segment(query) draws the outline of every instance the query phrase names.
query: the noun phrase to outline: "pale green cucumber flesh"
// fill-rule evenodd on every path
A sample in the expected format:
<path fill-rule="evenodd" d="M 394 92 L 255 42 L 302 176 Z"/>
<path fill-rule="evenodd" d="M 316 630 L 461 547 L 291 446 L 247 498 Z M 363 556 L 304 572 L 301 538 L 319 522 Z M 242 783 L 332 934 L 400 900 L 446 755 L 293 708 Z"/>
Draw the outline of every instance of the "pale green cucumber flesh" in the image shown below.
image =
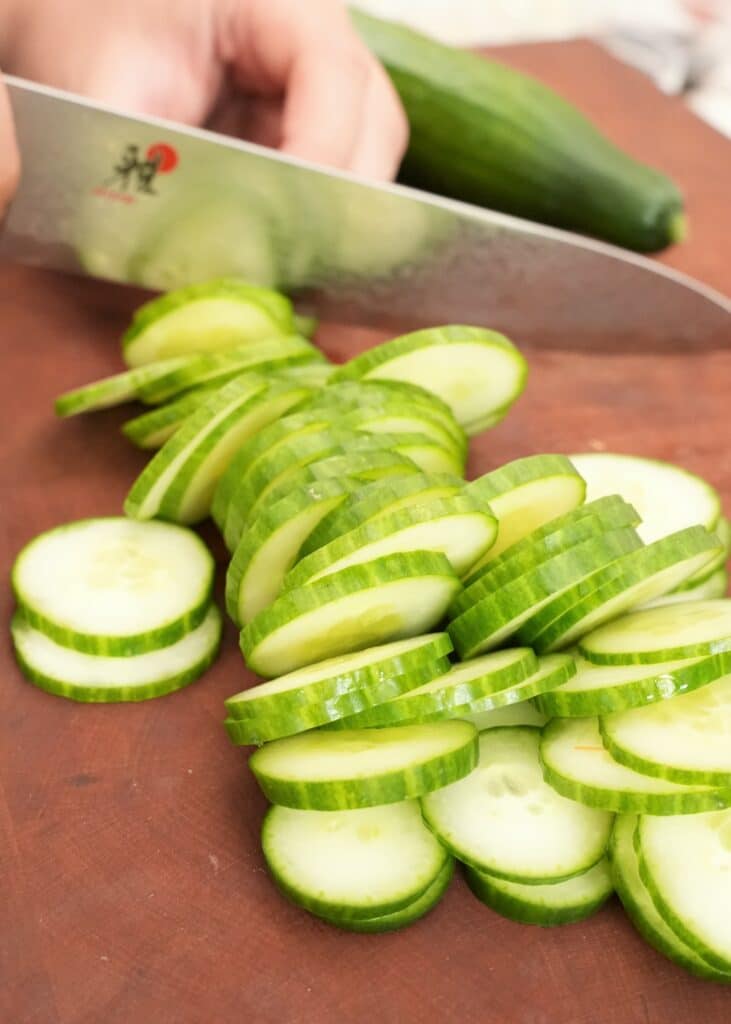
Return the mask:
<path fill-rule="evenodd" d="M 310 810 L 340 810 L 366 807 L 404 801 L 444 787 L 469 774 L 478 761 L 477 731 L 469 723 L 454 721 L 434 724 L 400 726 L 375 730 L 314 731 L 273 741 L 256 751 L 249 759 L 249 765 L 267 799 L 278 805 Z"/>
<path fill-rule="evenodd" d="M 661 815 L 688 814 L 728 807 L 731 803 L 731 789 L 721 790 L 706 786 L 685 786 L 638 773 L 616 762 L 604 747 L 596 718 L 579 719 L 555 719 L 543 729 L 540 752 L 546 781 L 562 795 L 593 807 L 616 812 Z"/>
<path fill-rule="evenodd" d="M 508 881 L 468 867 L 465 871 L 466 880 L 474 895 L 482 902 L 503 916 L 520 923 L 550 926 L 565 924 L 583 920 L 598 910 L 612 894 L 613 886 L 608 861 L 603 858 L 585 872 L 564 881 L 541 885 L 525 884 Z"/>
<path fill-rule="evenodd" d="M 141 654 L 173 643 L 200 624 L 208 609 L 213 582 L 214 562 L 208 550 L 194 533 L 174 525 L 159 523 L 138 523 L 119 517 L 74 521 L 37 536 L 18 554 L 12 573 L 13 592 L 27 623 L 61 645 L 89 654 L 115 656 Z"/>
<path fill-rule="evenodd" d="M 480 733 L 480 756 L 477 768 L 463 780 L 422 798 L 422 811 L 426 821 L 438 837 L 460 860 L 477 869 L 508 880 L 532 884 L 550 883 L 581 874 L 598 862 L 604 853 L 611 829 L 612 815 L 582 805 L 558 795 L 543 779 L 539 756 L 540 730 L 527 727 L 503 727 Z"/>
<path fill-rule="evenodd" d="M 313 812 L 276 806 L 268 811 L 262 826 L 262 848 L 267 864 L 277 885 L 295 902 L 314 913 L 337 916 L 341 920 L 367 920 L 377 916 L 395 913 L 409 906 L 431 886 L 451 859 L 422 822 L 417 802 L 407 801 L 386 806 L 343 811 Z"/>
<path fill-rule="evenodd" d="M 197 679 L 215 659 L 221 635 L 222 621 L 217 608 L 211 606 L 202 622 L 174 643 L 150 652 L 124 657 L 87 654 L 62 646 L 27 624 L 21 612 L 16 613 L 11 628 L 16 657 L 25 677 L 47 692 L 81 702 L 110 702 L 139 701 L 161 696 L 182 688 Z"/>

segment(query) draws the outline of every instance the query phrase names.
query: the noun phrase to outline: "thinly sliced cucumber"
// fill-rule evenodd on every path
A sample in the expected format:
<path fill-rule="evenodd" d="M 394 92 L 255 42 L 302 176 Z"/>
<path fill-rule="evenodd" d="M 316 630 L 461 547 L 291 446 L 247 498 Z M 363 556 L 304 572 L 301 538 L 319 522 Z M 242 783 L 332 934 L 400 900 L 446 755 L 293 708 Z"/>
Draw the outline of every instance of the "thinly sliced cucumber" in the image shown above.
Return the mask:
<path fill-rule="evenodd" d="M 304 557 L 339 537 L 385 514 L 395 512 L 413 505 L 420 505 L 438 498 L 450 497 L 461 493 L 464 483 L 459 477 L 446 474 L 427 474 L 419 472 L 362 485 L 360 490 L 352 495 L 351 500 L 325 517 L 302 546 L 300 557 Z"/>
<path fill-rule="evenodd" d="M 262 824 L 262 849 L 269 869 L 278 887 L 297 904 L 319 915 L 335 915 L 340 920 L 365 920 L 399 911 L 409 906 L 433 885 L 449 862 L 450 857 L 422 822 L 417 801 L 408 801 L 386 806 L 343 811 L 316 812 L 280 807 L 270 808 Z"/>
<path fill-rule="evenodd" d="M 705 480 L 672 463 L 635 456 L 601 452 L 572 455 L 571 460 L 587 483 L 587 501 L 610 494 L 619 494 L 634 506 L 640 514 L 642 522 L 638 529 L 644 541 L 649 543 L 691 525 L 702 525 L 711 531 L 715 526 L 721 511 L 719 495 Z"/>
<path fill-rule="evenodd" d="M 714 968 L 679 937 L 660 915 L 640 875 L 639 862 L 633 841 L 637 820 L 635 815 L 619 815 L 615 820 L 609 847 L 613 882 L 619 898 L 632 923 L 646 941 L 657 950 L 680 966 L 701 977 L 717 981 L 731 981 L 731 976 L 725 976 Z"/>
<path fill-rule="evenodd" d="M 123 434 L 136 446 L 145 450 L 159 448 L 173 435 L 187 417 L 217 390 L 213 387 L 199 387 L 191 390 L 180 397 L 164 405 L 146 412 L 126 422 L 122 427 Z"/>
<path fill-rule="evenodd" d="M 193 387 L 221 385 L 246 372 L 268 373 L 287 366 L 313 362 L 325 358 L 309 342 L 296 336 L 288 336 L 259 342 L 221 352 L 211 353 L 191 358 L 183 365 L 173 369 L 139 388 L 140 398 L 149 405 L 168 401 Z M 303 390 L 304 398 L 309 397 L 312 389 L 307 388 Z"/>
<path fill-rule="evenodd" d="M 705 601 L 728 597 L 729 581 L 728 572 L 724 569 L 718 569 L 701 583 L 691 588 L 683 589 L 662 596 L 642 607 L 659 607 L 664 605 L 683 604 L 689 601 Z"/>
<path fill-rule="evenodd" d="M 203 542 L 192 532 L 167 523 L 138 523 L 119 517 L 76 521 L 39 535 L 20 552 L 12 570 L 12 584 L 16 599 L 27 623 L 60 645 L 92 655 L 123 656 L 142 654 L 175 643 L 200 624 L 207 613 L 213 583 L 214 561 Z"/>
<path fill-rule="evenodd" d="M 344 810 L 398 802 L 426 794 L 460 780 L 472 771 L 478 760 L 477 730 L 468 722 L 452 721 L 433 724 L 400 726 L 393 728 L 331 732 L 317 730 L 273 741 L 255 752 L 249 759 L 249 765 L 265 795 L 272 802 L 282 806 L 315 810 Z"/>
<path fill-rule="evenodd" d="M 481 732 L 486 730 L 503 726 L 532 726 L 540 728 L 546 724 L 548 717 L 539 710 L 533 700 L 527 699 L 518 703 L 498 708 L 464 714 L 460 714 L 460 718 L 470 722 Z"/>
<path fill-rule="evenodd" d="M 720 599 L 715 601 L 693 602 L 635 612 L 592 632 L 582 639 L 579 649 L 585 658 L 596 664 L 648 664 L 680 658 L 692 658 L 731 650 L 731 599 Z"/>
<path fill-rule="evenodd" d="M 477 898 L 502 916 L 521 923 L 545 926 L 555 926 L 584 920 L 600 909 L 613 892 L 613 885 L 608 861 L 604 857 L 587 871 L 566 880 L 549 884 L 537 885 L 516 883 L 467 867 L 465 875 L 468 885 Z"/>
<path fill-rule="evenodd" d="M 317 481 L 303 488 L 293 489 L 289 495 L 272 504 L 267 504 L 263 510 L 243 532 L 234 552 L 226 574 L 226 607 L 233 621 L 241 627 L 274 601 L 280 592 L 286 575 L 295 562 L 303 542 L 322 519 L 343 504 L 358 485 L 357 481 L 346 478 Z"/>
<path fill-rule="evenodd" d="M 496 590 L 548 560 L 599 534 L 626 527 L 635 527 L 639 520 L 633 508 L 619 498 L 606 498 L 587 505 L 583 505 L 532 532 L 505 550 L 495 558 L 483 560 L 481 566 L 463 581 L 466 589 L 479 582 L 484 592 Z"/>
<path fill-rule="evenodd" d="M 728 883 L 731 866 L 731 811 L 723 810 L 698 815 L 664 818 L 644 816 L 639 819 L 637 833 L 640 874 L 660 914 L 682 940 L 717 970 L 731 974 L 731 888 Z"/>
<path fill-rule="evenodd" d="M 503 727 L 480 733 L 478 767 L 466 778 L 422 798 L 422 812 L 427 824 L 458 859 L 479 870 L 508 880 L 537 885 L 559 881 L 583 873 L 599 861 L 604 853 L 611 829 L 613 815 L 581 805 L 561 796 L 543 780 L 539 756 L 540 730 L 528 727 Z"/>
<path fill-rule="evenodd" d="M 417 635 L 430 630 L 441 620 L 448 604 L 460 584 L 445 556 L 437 553 L 415 552 L 385 556 L 372 562 L 344 569 L 330 577 L 282 594 L 271 607 L 261 612 L 244 628 L 241 638 L 242 649 L 249 666 L 261 675 L 271 677 L 284 674 L 302 666 L 385 642 Z"/>
<path fill-rule="evenodd" d="M 361 487 L 391 478 L 401 478 L 407 475 L 419 475 L 418 467 L 408 458 L 382 448 L 371 448 L 370 446 L 362 450 L 352 451 L 345 455 L 336 455 L 311 463 L 297 471 L 271 490 L 267 497 L 266 505 L 273 505 L 296 490 L 324 480 L 349 478 L 358 482 Z"/>
<path fill-rule="evenodd" d="M 630 608 L 648 601 L 668 591 L 714 556 L 718 541 L 702 527 L 690 527 L 625 555 L 567 591 L 545 607 L 518 632 L 518 639 L 533 646 L 540 653 L 565 648 L 601 625 L 619 616 Z"/>
<path fill-rule="evenodd" d="M 448 888 L 454 873 L 454 860 L 450 857 L 443 868 L 429 887 L 413 901 L 399 910 L 389 913 L 366 918 L 350 919 L 344 918 L 337 914 L 317 914 L 320 918 L 335 926 L 348 931 L 364 933 L 380 933 L 398 930 L 409 925 L 422 918 L 438 904 Z"/>
<path fill-rule="evenodd" d="M 438 670 L 452 649 L 447 633 L 435 633 L 378 646 L 315 664 L 250 688 L 227 699 L 225 707 L 232 718 L 249 720 L 265 732 L 270 721 L 295 717 L 305 710 L 319 717 L 321 724 L 348 713 L 348 709 L 357 710 L 397 696 L 414 685 L 410 677 L 422 672 Z M 264 739 L 279 738 L 266 735 Z"/>
<path fill-rule="evenodd" d="M 229 547 L 235 546 L 245 525 L 249 522 L 270 498 L 272 494 L 304 466 L 337 454 L 366 451 L 392 451 L 411 459 L 418 466 L 422 466 L 420 459 L 423 453 L 437 452 L 440 459 L 443 453 L 439 447 L 418 435 L 401 435 L 371 434 L 335 429 L 326 429 L 293 439 L 291 443 L 279 445 L 268 457 L 261 457 L 242 478 L 235 494 L 229 504 L 224 531 L 224 537 Z"/>
<path fill-rule="evenodd" d="M 656 777 L 690 785 L 704 785 L 731 788 L 731 745 L 728 740 L 731 729 L 731 673 L 702 688 L 669 700 L 608 715 L 599 720 L 604 744 L 617 761 L 636 771 Z M 731 659 L 726 666 L 731 671 Z"/>
<path fill-rule="evenodd" d="M 168 356 L 220 350 L 277 334 L 291 333 L 294 323 L 291 302 L 279 293 L 234 279 L 221 279 L 182 288 L 152 300 L 138 309 L 122 340 L 124 358 L 129 366 L 139 366 Z"/>
<path fill-rule="evenodd" d="M 602 715 L 635 707 L 639 707 L 693 690 L 712 682 L 728 673 L 731 663 L 722 655 L 714 655 L 693 659 L 685 659 L 642 666 L 633 665 L 619 666 L 596 666 L 575 654 L 577 672 L 569 681 L 539 698 L 539 706 L 548 716 L 583 717 Z"/>
<path fill-rule="evenodd" d="M 453 713 L 453 708 L 461 708 L 495 692 L 521 683 L 538 670 L 538 663 L 531 649 L 519 648 L 494 653 L 472 661 L 446 668 L 444 673 L 385 702 L 334 723 L 337 727 L 354 728 L 395 725 L 405 722 L 416 722 L 437 718 L 459 717 Z"/>
<path fill-rule="evenodd" d="M 286 366 L 275 371 L 278 376 L 304 385 L 316 392 L 320 389 L 324 389 L 336 368 L 330 363 L 322 361 L 317 361 Z"/>
<path fill-rule="evenodd" d="M 512 636 L 545 606 L 551 605 L 564 594 L 579 586 L 601 567 L 614 565 L 627 553 L 641 549 L 641 542 L 634 529 L 628 527 L 597 536 L 553 558 L 496 592 L 489 592 L 451 620 L 449 630 L 459 656 L 464 659 L 499 646 Z M 481 586 L 479 580 L 472 588 Z"/>
<path fill-rule="evenodd" d="M 351 421 L 357 428 L 372 433 L 404 433 L 421 434 L 427 437 L 449 453 L 454 464 L 460 467 L 460 474 L 463 472 L 467 454 L 467 443 L 466 438 L 459 444 L 438 418 L 432 415 L 430 411 L 417 406 L 413 408 L 374 408 L 362 407 L 342 417 L 342 425 L 347 428 Z"/>
<path fill-rule="evenodd" d="M 410 382 L 378 379 L 342 380 L 336 377 L 330 381 L 328 388 L 312 400 L 310 408 L 333 405 L 341 410 L 378 407 L 398 410 L 418 408 L 437 418 L 459 448 L 463 450 L 466 444 L 466 436 L 448 404 L 431 390 Z"/>
<path fill-rule="evenodd" d="M 527 365 L 522 355 L 508 339 L 496 332 L 480 328 L 455 325 L 420 330 L 375 347 L 349 361 L 337 371 L 334 381 L 360 378 L 398 380 L 417 384 L 435 393 L 449 405 L 458 421 L 468 434 L 473 433 L 472 427 L 497 410 L 505 410 L 522 392 L 526 384 Z"/>
<path fill-rule="evenodd" d="M 21 613 L 16 613 L 11 628 L 16 657 L 25 677 L 47 692 L 82 702 L 107 702 L 138 701 L 160 696 L 182 688 L 197 679 L 214 661 L 220 641 L 222 623 L 219 611 L 212 605 L 200 624 L 171 645 L 142 654 L 120 657 L 87 654 L 62 646 L 29 625 Z"/>
<path fill-rule="evenodd" d="M 695 574 L 676 588 L 676 592 L 691 591 L 696 592 L 701 588 L 701 584 L 705 583 L 720 570 L 724 570 L 731 554 L 731 521 L 722 516 L 714 528 L 713 532 L 719 540 L 722 548 L 716 557 Z"/>
<path fill-rule="evenodd" d="M 463 590 L 449 610 L 450 618 L 456 618 L 478 605 L 482 601 L 494 598 L 504 610 L 502 616 L 498 613 L 494 625 L 526 610 L 537 612 L 549 601 L 553 600 L 565 590 L 604 566 L 611 564 L 621 555 L 630 550 L 636 550 L 643 545 L 633 527 L 624 527 L 610 531 L 594 531 L 584 540 L 545 558 L 536 558 L 532 564 L 526 562 L 524 572 L 517 568 L 514 576 L 495 586 L 491 574 L 486 572 Z"/>
<path fill-rule="evenodd" d="M 216 485 L 235 453 L 245 440 L 298 401 L 304 389 L 277 381 L 269 383 L 260 375 L 246 374 L 233 380 L 217 391 L 192 413 L 182 426 L 153 457 L 135 482 L 125 502 L 125 511 L 131 517 L 141 519 L 157 517 L 184 523 L 197 523 L 208 515 Z"/>
<path fill-rule="evenodd" d="M 347 566 L 361 563 L 387 554 L 417 550 L 439 551 L 446 555 L 458 576 L 462 576 L 492 543 L 497 531 L 496 519 L 465 495 L 455 495 L 386 513 L 341 536 L 299 561 L 287 576 L 285 587 L 294 587 L 323 578 Z"/>
<path fill-rule="evenodd" d="M 731 789 L 722 790 L 710 787 L 682 785 L 638 773 L 616 762 L 604 747 L 596 718 L 554 719 L 543 730 L 540 751 L 545 780 L 562 795 L 593 807 L 616 812 L 661 815 L 689 814 L 731 806 Z"/>
<path fill-rule="evenodd" d="M 574 674 L 575 667 L 573 658 L 567 654 L 545 656 L 539 659 L 538 669 L 524 680 L 475 699 L 470 703 L 447 709 L 437 718 L 446 717 L 477 721 L 477 716 L 519 704 L 538 696 L 562 684 Z"/>
<path fill-rule="evenodd" d="M 151 365 L 125 371 L 109 377 L 98 380 L 63 394 L 56 399 L 54 407 L 57 416 L 65 417 L 112 407 L 140 397 L 144 387 L 176 370 L 188 362 L 184 359 L 168 359 Z"/>

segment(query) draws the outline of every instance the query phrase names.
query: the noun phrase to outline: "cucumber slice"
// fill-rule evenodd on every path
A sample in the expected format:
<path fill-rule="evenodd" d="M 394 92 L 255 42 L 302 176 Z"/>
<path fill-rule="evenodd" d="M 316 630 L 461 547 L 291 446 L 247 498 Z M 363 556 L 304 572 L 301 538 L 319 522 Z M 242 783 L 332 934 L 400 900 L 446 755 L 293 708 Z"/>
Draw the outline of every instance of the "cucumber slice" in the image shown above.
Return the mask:
<path fill-rule="evenodd" d="M 280 806 L 316 810 L 344 810 L 400 802 L 437 790 L 467 776 L 476 765 L 478 756 L 477 732 L 471 724 L 460 721 L 421 724 L 374 730 L 351 730 L 339 732 L 314 731 L 273 741 L 255 752 L 249 759 L 249 765 L 266 797 Z"/>
<path fill-rule="evenodd" d="M 539 660 L 538 669 L 524 680 L 475 699 L 470 703 L 448 709 L 437 717 L 445 717 L 472 720 L 477 716 L 519 704 L 546 692 L 563 683 L 572 676 L 575 671 L 574 660 L 569 654 L 543 656 Z"/>
<path fill-rule="evenodd" d="M 349 361 L 337 371 L 334 381 L 363 378 L 398 380 L 416 384 L 432 391 L 448 404 L 460 424 L 468 434 L 474 433 L 473 426 L 498 409 L 503 410 L 518 398 L 525 386 L 527 373 L 526 360 L 509 340 L 496 332 L 476 327 L 453 325 L 416 331 L 375 347 Z"/>
<path fill-rule="evenodd" d="M 126 422 L 122 427 L 123 434 L 136 446 L 145 450 L 159 448 L 172 436 L 188 416 L 217 390 L 213 387 L 199 387 L 164 405 L 146 412 Z"/>
<path fill-rule="evenodd" d="M 468 867 L 465 871 L 466 881 L 474 895 L 482 902 L 502 916 L 520 923 L 548 926 L 555 926 L 583 920 L 595 913 L 613 893 L 613 886 L 608 860 L 603 857 L 598 863 L 583 873 L 563 881 L 545 885 L 522 884 L 495 877 Z"/>
<path fill-rule="evenodd" d="M 727 597 L 729 584 L 729 577 L 725 569 L 719 569 L 701 583 L 691 588 L 677 590 L 669 594 L 666 594 L 643 606 L 644 608 L 659 607 L 664 605 L 683 604 L 689 601 L 704 601 Z"/>
<path fill-rule="evenodd" d="M 132 522 L 120 516 L 75 521 L 39 535 L 19 553 L 12 571 L 12 584 L 16 600 L 28 624 L 61 645 L 83 653 L 108 656 L 140 655 L 173 644 L 201 623 L 208 610 L 213 583 L 214 561 L 203 542 L 192 532 L 170 524 Z"/>
<path fill-rule="evenodd" d="M 272 493 L 290 481 L 291 477 L 306 465 L 339 454 L 366 451 L 393 451 L 411 459 L 417 466 L 421 466 L 420 455 L 430 450 L 442 456 L 442 450 L 418 435 L 376 435 L 329 428 L 297 437 L 276 447 L 270 454 L 260 457 L 241 479 L 234 495 L 229 503 L 224 530 L 225 543 L 231 548 L 237 544 L 244 528 L 271 497 Z"/>
<path fill-rule="evenodd" d="M 635 815 L 618 815 L 615 821 L 609 848 L 613 882 L 619 898 L 632 923 L 646 941 L 658 951 L 685 969 L 701 977 L 717 981 L 731 981 L 731 976 L 725 976 L 714 968 L 679 937 L 660 915 L 640 875 L 639 862 L 633 841 L 637 819 Z"/>
<path fill-rule="evenodd" d="M 464 431 L 457 421 L 449 405 L 436 395 L 433 391 L 410 382 L 378 379 L 342 380 L 338 378 L 331 379 L 328 388 L 310 402 L 310 408 L 322 408 L 333 406 L 342 410 L 379 407 L 398 411 L 418 409 L 437 419 L 462 451 L 466 448 L 467 439 Z"/>
<path fill-rule="evenodd" d="M 362 920 L 397 912 L 411 905 L 435 883 L 451 859 L 422 822 L 417 801 L 408 801 L 381 807 L 319 813 L 282 807 L 269 808 L 262 826 L 262 848 L 267 865 L 278 887 L 297 904 L 318 915 L 336 916 L 340 922 Z"/>
<path fill-rule="evenodd" d="M 470 588 L 475 600 L 471 606 L 450 621 L 449 630 L 459 656 L 464 659 L 496 647 L 513 635 L 545 606 L 552 605 L 564 594 L 579 586 L 603 566 L 612 567 L 627 553 L 642 547 L 634 528 L 623 528 L 590 539 L 568 551 L 558 555 L 496 592 L 489 592 L 480 598 L 475 592 L 475 588 L 480 589 L 480 580 Z M 451 605 L 449 611 L 450 616 L 456 605 Z"/>
<path fill-rule="evenodd" d="M 294 325 L 291 303 L 286 297 L 274 291 L 230 278 L 191 285 L 174 291 L 150 301 L 138 309 L 122 340 L 124 358 L 128 365 L 134 367 L 170 356 L 220 350 L 277 334 L 291 333 Z"/>
<path fill-rule="evenodd" d="M 717 970 L 731 974 L 731 887 L 727 884 L 731 864 L 731 811 L 723 810 L 690 816 L 659 818 L 648 816 L 640 817 L 637 828 L 638 850 L 641 876 L 660 914 L 683 941 Z"/>
<path fill-rule="evenodd" d="M 413 408 L 404 407 L 396 408 L 394 403 L 394 407 L 377 407 L 372 409 L 367 406 L 362 406 L 343 416 L 341 422 L 344 427 L 354 426 L 372 433 L 404 433 L 421 434 L 429 438 L 450 454 L 455 464 L 461 466 L 460 475 L 463 471 L 467 454 L 467 441 L 465 436 L 458 442 L 437 417 L 433 416 L 430 411 L 417 406 Z"/>
<path fill-rule="evenodd" d="M 265 732 L 269 722 L 296 716 L 304 710 L 319 716 L 321 724 L 348 713 L 348 709 L 358 710 L 397 696 L 413 685 L 410 676 L 427 671 L 432 673 L 441 666 L 452 648 L 447 633 L 435 633 L 382 645 L 312 665 L 243 691 L 227 699 L 225 708 L 233 719 L 246 719 Z M 267 735 L 264 739 L 279 738 Z"/>
<path fill-rule="evenodd" d="M 685 786 L 638 773 L 616 762 L 604 747 L 596 718 L 554 719 L 543 730 L 540 751 L 545 780 L 562 795 L 593 807 L 616 812 L 661 815 L 689 814 L 728 807 L 731 803 L 731 789 L 724 790 L 701 786 Z"/>
<path fill-rule="evenodd" d="M 336 368 L 332 364 L 322 361 L 317 361 L 285 366 L 276 370 L 277 376 L 302 384 L 316 392 L 320 389 L 324 389 Z"/>
<path fill-rule="evenodd" d="M 637 530 L 647 544 L 692 525 L 702 525 L 711 531 L 715 526 L 721 513 L 720 496 L 706 481 L 684 469 L 671 463 L 635 456 L 601 452 L 572 455 L 571 460 L 587 483 L 587 499 L 592 500 L 608 494 L 619 494 L 637 509 L 642 521 Z"/>
<path fill-rule="evenodd" d="M 131 518 L 144 519 L 158 517 L 189 524 L 199 522 L 208 515 L 216 485 L 236 451 L 249 437 L 301 399 L 304 389 L 289 384 L 277 382 L 268 383 L 259 375 L 245 374 L 225 385 L 203 403 L 153 457 L 133 485 L 125 502 L 125 511 Z"/>
<path fill-rule="evenodd" d="M 722 548 L 716 557 L 704 566 L 695 574 L 676 588 L 676 592 L 682 592 L 686 590 L 696 592 L 701 584 L 706 582 L 720 570 L 725 569 L 731 550 L 731 522 L 724 517 L 720 518 L 713 531 L 715 535 L 719 540 Z"/>
<path fill-rule="evenodd" d="M 536 885 L 558 881 L 584 873 L 602 858 L 609 837 L 613 815 L 589 808 L 561 796 L 543 780 L 539 756 L 540 730 L 527 727 L 503 727 L 480 734 L 478 767 L 466 778 L 422 798 L 422 812 L 426 822 L 445 846 L 469 866 L 507 880 Z"/>
<path fill-rule="evenodd" d="M 140 398 L 147 404 L 158 404 L 171 399 L 192 388 L 207 385 L 220 387 L 228 381 L 246 372 L 261 372 L 274 371 L 288 366 L 314 362 L 324 358 L 309 342 L 296 336 L 287 336 L 254 343 L 222 352 L 210 353 L 191 358 L 182 365 L 171 369 L 165 374 L 139 387 Z M 303 399 L 309 397 L 311 391 L 305 387 Z"/>
<path fill-rule="evenodd" d="M 333 479 L 315 482 L 301 489 L 294 489 L 289 495 L 266 507 L 243 532 L 235 550 L 226 575 L 226 607 L 233 621 L 241 627 L 274 601 L 280 592 L 286 575 L 295 562 L 302 544 L 323 517 L 343 504 L 358 485 L 356 480 L 339 480 Z"/>
<path fill-rule="evenodd" d="M 584 501 L 585 483 L 568 459 L 561 455 L 536 455 L 516 460 L 471 482 L 466 491 L 479 501 L 488 503 L 499 520 L 498 539 L 488 555 L 490 560 L 497 557 L 500 553 L 545 524 L 573 510 Z"/>
<path fill-rule="evenodd" d="M 731 746 L 727 740 L 731 729 L 731 673 L 727 674 L 714 682 L 670 700 L 611 714 L 599 719 L 604 744 L 617 761 L 636 771 L 659 778 L 690 785 L 706 785 L 731 789 Z M 731 672 L 731 660 L 727 660 L 727 671 Z"/>
<path fill-rule="evenodd" d="M 589 634 L 582 639 L 579 649 L 585 658 L 596 664 L 648 664 L 680 658 L 692 658 L 731 650 L 731 599 L 720 599 L 715 601 L 695 602 L 634 612 Z"/>
<path fill-rule="evenodd" d="M 696 689 L 714 681 L 727 673 L 731 664 L 722 654 L 692 659 L 683 659 L 643 666 L 630 665 L 620 666 L 596 666 L 575 654 L 576 674 L 561 686 L 540 697 L 539 706 L 549 716 L 570 717 L 584 717 L 602 715 L 635 707 L 639 707 Z"/>
<path fill-rule="evenodd" d="M 591 578 L 580 582 L 546 606 L 518 632 L 518 640 L 534 647 L 540 653 L 567 647 L 604 623 L 618 617 L 628 609 L 648 601 L 671 589 L 712 558 L 717 550 L 717 540 L 702 527 L 690 527 L 618 558 L 615 563 L 597 571 Z"/>
<path fill-rule="evenodd" d="M 364 933 L 379 933 L 395 931 L 407 926 L 422 918 L 438 904 L 448 888 L 454 873 L 454 860 L 450 857 L 443 868 L 423 894 L 401 909 L 390 913 L 352 920 L 335 914 L 318 914 L 317 916 L 335 926 L 350 931 Z"/>
<path fill-rule="evenodd" d="M 435 718 L 461 717 L 454 714 L 452 710 L 472 703 L 492 693 L 521 683 L 538 670 L 538 662 L 529 648 L 497 652 L 469 662 L 445 668 L 445 672 L 406 692 L 361 712 L 333 723 L 338 727 L 354 728 L 395 725 L 405 722 L 417 722 Z"/>
<path fill-rule="evenodd" d="M 438 551 L 447 556 L 457 576 L 462 576 L 492 543 L 498 529 L 495 518 L 475 504 L 473 500 L 463 495 L 456 495 L 382 514 L 374 521 L 367 522 L 354 530 L 337 538 L 297 563 L 285 580 L 285 587 L 295 587 L 324 578 L 341 569 L 388 554 L 416 550 Z"/>
<path fill-rule="evenodd" d="M 397 476 L 363 485 L 348 502 L 325 517 L 303 544 L 300 554 L 301 559 L 341 536 L 384 514 L 395 512 L 408 507 L 427 503 L 435 499 L 453 496 L 462 493 L 464 481 L 457 477 L 447 474 L 426 474 L 418 472 L 403 476 Z"/>
<path fill-rule="evenodd" d="M 485 592 L 496 590 L 546 561 L 599 534 L 626 527 L 635 527 L 640 520 L 634 509 L 620 498 L 606 498 L 587 505 L 583 505 L 537 529 L 506 549 L 498 557 L 482 560 L 482 565 L 464 580 L 465 589 L 480 581 Z"/>
<path fill-rule="evenodd" d="M 128 402 L 140 397 L 145 387 L 150 385 L 186 364 L 187 360 L 181 359 L 170 359 L 147 366 L 125 371 L 91 383 L 65 393 L 57 398 L 54 405 L 56 416 L 67 417 L 82 413 L 104 409 Z"/>
<path fill-rule="evenodd" d="M 459 715 L 464 720 L 469 721 L 481 732 L 486 730 L 503 726 L 532 726 L 540 728 L 544 726 L 548 720 L 547 716 L 538 709 L 533 700 L 528 699 L 512 705 Z"/>
<path fill-rule="evenodd" d="M 386 555 L 372 562 L 344 569 L 330 577 L 282 594 L 271 607 L 261 612 L 244 629 L 241 636 L 241 646 L 248 665 L 260 675 L 274 677 L 327 658 L 360 650 L 370 646 L 427 632 L 441 620 L 448 604 L 460 584 L 445 556 L 428 552 Z"/>
<path fill-rule="evenodd" d="M 11 627 L 16 658 L 26 678 L 47 692 L 81 702 L 105 702 L 138 701 L 160 696 L 182 688 L 200 677 L 215 659 L 221 636 L 221 616 L 215 606 L 211 606 L 201 623 L 173 644 L 150 652 L 126 657 L 114 657 L 86 654 L 60 645 L 27 623 L 22 613 L 15 613 Z"/>

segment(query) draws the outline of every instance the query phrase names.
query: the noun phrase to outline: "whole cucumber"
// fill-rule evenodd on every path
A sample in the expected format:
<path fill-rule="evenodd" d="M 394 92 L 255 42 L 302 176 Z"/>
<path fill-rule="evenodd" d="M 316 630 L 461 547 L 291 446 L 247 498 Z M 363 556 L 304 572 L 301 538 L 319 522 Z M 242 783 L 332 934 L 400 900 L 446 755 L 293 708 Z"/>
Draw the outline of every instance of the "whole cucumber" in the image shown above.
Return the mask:
<path fill-rule="evenodd" d="M 410 143 L 401 171 L 401 181 L 437 193 L 601 238 L 638 251 L 656 251 L 683 238 L 685 228 L 682 196 L 673 182 L 662 173 L 636 161 L 603 136 L 585 116 L 541 82 L 498 63 L 439 43 L 405 27 L 352 10 L 351 17 L 360 36 L 385 67 L 403 103 L 410 125 Z"/>

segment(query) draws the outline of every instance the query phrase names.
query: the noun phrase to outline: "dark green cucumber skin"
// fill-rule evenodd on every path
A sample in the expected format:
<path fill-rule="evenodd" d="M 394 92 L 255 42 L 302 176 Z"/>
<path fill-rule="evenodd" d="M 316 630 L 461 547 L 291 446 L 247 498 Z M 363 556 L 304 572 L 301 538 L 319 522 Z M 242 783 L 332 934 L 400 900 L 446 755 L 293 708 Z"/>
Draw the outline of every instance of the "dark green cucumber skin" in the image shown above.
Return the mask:
<path fill-rule="evenodd" d="M 499 63 L 443 45 L 401 25 L 371 17 L 353 9 L 351 16 L 359 35 L 384 66 L 404 106 L 410 126 L 410 142 L 400 175 L 403 182 L 437 193 L 540 222 L 591 235 L 637 251 L 650 252 L 664 248 L 682 235 L 683 198 L 674 183 L 662 173 L 636 161 L 603 136 L 585 116 L 551 89 L 532 78 Z"/>

